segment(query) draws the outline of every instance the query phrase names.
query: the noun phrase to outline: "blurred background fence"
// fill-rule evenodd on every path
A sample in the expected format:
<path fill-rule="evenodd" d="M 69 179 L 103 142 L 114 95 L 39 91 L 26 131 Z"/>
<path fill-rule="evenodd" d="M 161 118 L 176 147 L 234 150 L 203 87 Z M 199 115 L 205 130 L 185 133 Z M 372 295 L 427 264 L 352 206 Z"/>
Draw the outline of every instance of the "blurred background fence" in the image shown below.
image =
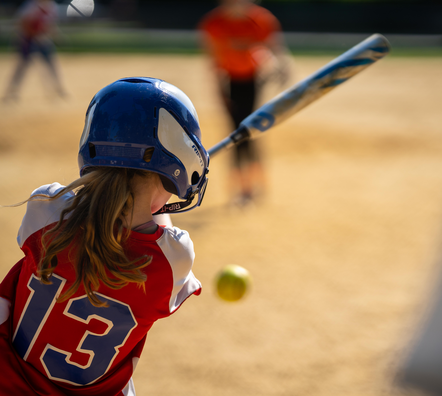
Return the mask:
<path fill-rule="evenodd" d="M 318 54 L 341 52 L 370 34 L 377 32 L 387 35 L 393 46 L 393 55 L 442 55 L 442 0 L 405 0 L 387 1 L 381 0 L 363 1 L 353 0 L 329 1 L 264 0 L 259 3 L 272 11 L 281 22 L 288 47 L 293 53 Z M 159 52 L 194 53 L 199 51 L 198 38 L 196 27 L 201 17 L 219 3 L 213 0 L 96 0 L 93 14 L 88 18 L 66 16 L 66 11 L 69 1 L 57 0 L 60 20 L 61 39 L 58 43 L 59 51 L 70 52 Z M 23 1 L 17 0 L 2 0 L 0 6 L 0 51 L 12 51 L 14 40 L 14 17 Z"/>

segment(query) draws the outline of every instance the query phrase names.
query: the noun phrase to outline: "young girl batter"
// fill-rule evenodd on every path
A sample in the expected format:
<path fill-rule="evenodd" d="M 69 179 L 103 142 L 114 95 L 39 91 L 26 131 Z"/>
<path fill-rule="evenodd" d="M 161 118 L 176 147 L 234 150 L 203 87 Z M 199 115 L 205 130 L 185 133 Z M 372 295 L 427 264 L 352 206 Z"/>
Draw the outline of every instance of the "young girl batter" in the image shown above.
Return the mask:
<path fill-rule="evenodd" d="M 191 295 L 200 293 L 201 286 L 191 270 L 194 258 L 193 244 L 187 232 L 171 226 L 167 214 L 188 210 L 200 205 L 206 187 L 209 157 L 203 146 L 196 111 L 190 100 L 182 91 L 163 81 L 150 78 L 126 78 L 117 81 L 98 92 L 89 105 L 79 151 L 80 178 L 66 187 L 56 183 L 37 188 L 27 201 L 27 210 L 18 234 L 18 242 L 25 255 L 11 270 L 0 285 L 0 395 L 135 395 L 131 377 L 144 345 L 147 333 L 155 321 L 170 315 Z M 155 220 L 160 212 L 170 225 L 158 226 Z M 179 202 L 166 204 L 173 193 L 180 198 Z"/>

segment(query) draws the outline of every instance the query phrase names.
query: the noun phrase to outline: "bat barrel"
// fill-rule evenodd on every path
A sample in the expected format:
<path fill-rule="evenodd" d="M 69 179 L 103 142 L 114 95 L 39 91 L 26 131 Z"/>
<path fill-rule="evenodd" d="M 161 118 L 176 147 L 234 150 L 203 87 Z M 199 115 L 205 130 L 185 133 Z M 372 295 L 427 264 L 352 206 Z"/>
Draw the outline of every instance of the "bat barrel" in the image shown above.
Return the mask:
<path fill-rule="evenodd" d="M 243 120 L 241 124 L 248 128 L 253 137 L 269 129 L 302 109 L 312 102 L 316 100 L 382 58 L 389 52 L 390 46 L 386 38 L 379 34 L 374 34 L 350 49 L 323 67 L 313 74 L 289 88 L 261 107 Z"/>
<path fill-rule="evenodd" d="M 390 47 L 387 39 L 379 34 L 374 34 L 350 49 L 308 77 L 289 88 L 261 107 L 242 121 L 239 128 L 226 138 L 208 151 L 211 157 L 223 149 L 226 149 L 245 140 L 259 135 L 302 109 L 312 102 L 323 96 L 339 85 L 346 81 L 388 54 Z"/>

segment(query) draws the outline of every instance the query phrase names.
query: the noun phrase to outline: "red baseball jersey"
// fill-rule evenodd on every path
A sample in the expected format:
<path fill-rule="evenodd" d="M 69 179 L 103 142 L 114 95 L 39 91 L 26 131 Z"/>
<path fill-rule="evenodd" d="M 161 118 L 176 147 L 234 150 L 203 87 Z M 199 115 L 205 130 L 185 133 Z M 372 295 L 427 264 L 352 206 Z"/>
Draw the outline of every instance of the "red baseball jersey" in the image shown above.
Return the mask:
<path fill-rule="evenodd" d="M 36 270 L 42 253 L 41 238 L 44 231 L 56 224 L 61 212 L 74 194 L 69 193 L 54 201 L 30 201 L 18 235 L 18 243 L 26 256 L 13 267 L 0 285 L 0 365 L 2 367 L 0 395 L 24 394 L 29 395 L 133 395 L 131 377 L 144 345 L 147 333 L 155 321 L 170 315 L 191 295 L 200 293 L 201 285 L 192 272 L 194 256 L 193 244 L 187 232 L 175 227 L 161 227 L 153 234 L 144 234 L 132 231 L 124 247 L 129 260 L 146 255 L 152 256 L 152 262 L 143 270 L 146 274 L 145 290 L 132 282 L 118 291 L 101 285 L 96 294 L 109 306 L 98 308 L 92 305 L 81 287 L 67 302 L 57 302 L 57 297 L 75 281 L 75 272 L 72 260 L 76 251 L 68 249 L 58 256 L 58 264 L 51 278 L 52 284 L 46 286 L 40 282 Z M 52 196 L 63 188 L 59 183 L 39 187 L 33 194 L 42 193 Z"/>

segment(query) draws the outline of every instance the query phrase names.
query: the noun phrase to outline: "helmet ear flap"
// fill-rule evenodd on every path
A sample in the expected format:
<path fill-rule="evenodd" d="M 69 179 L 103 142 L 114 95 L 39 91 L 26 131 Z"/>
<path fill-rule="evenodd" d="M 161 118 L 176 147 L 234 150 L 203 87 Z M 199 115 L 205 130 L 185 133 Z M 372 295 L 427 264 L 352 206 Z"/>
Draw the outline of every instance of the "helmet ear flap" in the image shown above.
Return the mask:
<path fill-rule="evenodd" d="M 175 195 L 178 195 L 176 187 L 172 181 L 168 178 L 160 174 L 159 175 L 160 179 L 162 183 L 164 189 L 168 192 Z"/>

